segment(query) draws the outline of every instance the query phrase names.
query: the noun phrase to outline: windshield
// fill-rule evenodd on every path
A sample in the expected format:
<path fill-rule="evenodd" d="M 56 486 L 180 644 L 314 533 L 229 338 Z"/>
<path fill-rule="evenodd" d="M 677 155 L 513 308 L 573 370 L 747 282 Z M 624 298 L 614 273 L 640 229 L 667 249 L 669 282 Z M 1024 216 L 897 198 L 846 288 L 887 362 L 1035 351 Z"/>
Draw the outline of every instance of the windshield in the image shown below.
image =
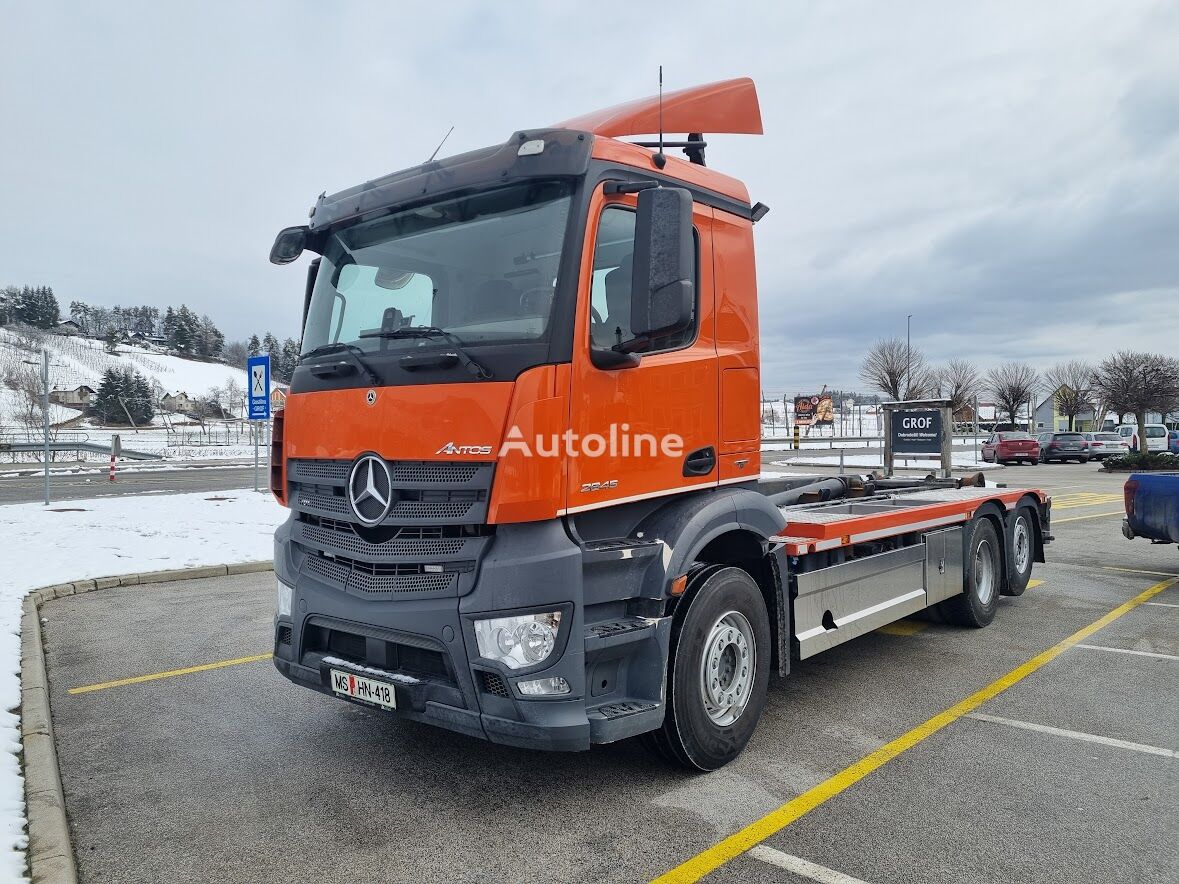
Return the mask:
<path fill-rule="evenodd" d="M 352 343 L 371 354 L 423 346 L 422 338 L 395 334 L 410 327 L 436 327 L 450 333 L 462 345 L 544 341 L 549 337 L 550 316 L 570 202 L 571 185 L 563 182 L 536 181 L 454 198 L 402 211 L 340 230 L 328 239 L 313 291 L 302 346 L 303 354 L 332 343 Z"/>
<path fill-rule="evenodd" d="M 1121 441 L 1121 437 L 1114 433 L 1099 433 L 1094 437 L 1098 441 Z"/>
<path fill-rule="evenodd" d="M 1167 435 L 1167 429 L 1163 426 L 1156 426 L 1148 425 L 1145 429 L 1146 438 L 1165 438 Z"/>
<path fill-rule="evenodd" d="M 1032 438 L 1029 434 L 1018 432 L 1007 432 L 999 434 L 1000 441 L 1012 441 L 1031 440 Z"/>

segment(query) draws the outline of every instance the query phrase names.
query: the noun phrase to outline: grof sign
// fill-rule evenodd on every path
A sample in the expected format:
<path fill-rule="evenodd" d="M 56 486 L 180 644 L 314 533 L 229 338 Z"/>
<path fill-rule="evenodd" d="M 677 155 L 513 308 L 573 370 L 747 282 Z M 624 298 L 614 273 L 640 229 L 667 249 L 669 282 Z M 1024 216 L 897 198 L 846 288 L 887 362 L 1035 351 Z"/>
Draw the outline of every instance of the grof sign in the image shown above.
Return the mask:
<path fill-rule="evenodd" d="M 951 467 L 951 409 L 949 400 L 938 399 L 887 403 L 882 406 L 884 415 L 885 467 L 888 475 L 892 476 L 895 457 L 920 456 L 923 460 L 934 459 L 941 461 L 941 475 L 949 478 Z"/>
<path fill-rule="evenodd" d="M 893 412 L 891 422 L 892 445 L 894 453 L 909 454 L 929 454 L 940 455 L 941 450 L 942 420 L 942 412 L 935 410 L 898 410 Z"/>

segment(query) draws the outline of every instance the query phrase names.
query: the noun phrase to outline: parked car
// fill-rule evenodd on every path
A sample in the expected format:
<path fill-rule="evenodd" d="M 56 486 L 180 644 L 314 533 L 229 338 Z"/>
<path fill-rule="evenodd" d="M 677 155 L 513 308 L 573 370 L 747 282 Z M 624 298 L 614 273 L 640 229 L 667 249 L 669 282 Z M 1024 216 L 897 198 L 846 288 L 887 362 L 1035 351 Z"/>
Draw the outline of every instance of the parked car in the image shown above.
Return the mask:
<path fill-rule="evenodd" d="M 1167 451 L 1169 431 L 1164 424 L 1147 424 L 1145 427 L 1147 451 Z M 1132 451 L 1140 451 L 1137 424 L 1124 424 L 1117 427 L 1117 433 L 1126 439 Z"/>
<path fill-rule="evenodd" d="M 1179 430 L 1170 430 L 1168 434 L 1168 450 L 1174 454 L 1179 454 Z"/>
<path fill-rule="evenodd" d="M 1033 464 L 1039 458 L 1039 445 L 1036 439 L 1026 432 L 1005 431 L 993 433 L 982 446 L 981 453 L 983 461 L 1004 464 L 1013 461 L 1020 461 Z"/>
<path fill-rule="evenodd" d="M 1090 456 L 1086 446 L 1086 441 L 1080 432 L 1044 432 L 1038 436 L 1039 458 L 1040 462 L 1075 460 L 1081 463 L 1087 462 Z"/>
<path fill-rule="evenodd" d="M 1125 454 L 1130 451 L 1129 445 L 1124 438 L 1113 432 L 1087 432 L 1081 434 L 1086 442 L 1086 448 L 1092 460 L 1101 460 L 1114 455 Z"/>
<path fill-rule="evenodd" d="M 1125 518 L 1122 524 L 1122 532 L 1127 539 L 1138 537 L 1146 538 L 1155 543 L 1179 543 L 1179 473 L 1169 472 L 1131 474 L 1124 486 Z"/>

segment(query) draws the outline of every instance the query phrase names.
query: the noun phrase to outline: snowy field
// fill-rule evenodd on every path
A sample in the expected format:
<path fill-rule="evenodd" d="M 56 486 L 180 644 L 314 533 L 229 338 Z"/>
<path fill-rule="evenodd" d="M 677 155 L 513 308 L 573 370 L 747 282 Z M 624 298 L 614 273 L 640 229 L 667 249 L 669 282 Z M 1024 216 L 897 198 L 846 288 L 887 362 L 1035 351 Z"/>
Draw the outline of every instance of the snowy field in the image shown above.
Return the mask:
<path fill-rule="evenodd" d="M 0 599 L 0 738 L 0 881 L 21 881 L 25 866 L 24 849 L 26 845 L 23 785 L 17 753 L 21 749 L 18 710 L 20 699 L 20 627 L 22 599 L 29 591 L 42 586 L 96 577 L 215 564 L 268 560 L 273 554 L 273 531 L 288 515 L 269 494 L 245 490 L 213 493 L 142 495 L 56 503 L 48 509 L 40 504 L 20 504 L 0 507 L 0 537 L 4 537 Z M 69 555 L 63 555 L 61 539 L 69 538 Z"/>

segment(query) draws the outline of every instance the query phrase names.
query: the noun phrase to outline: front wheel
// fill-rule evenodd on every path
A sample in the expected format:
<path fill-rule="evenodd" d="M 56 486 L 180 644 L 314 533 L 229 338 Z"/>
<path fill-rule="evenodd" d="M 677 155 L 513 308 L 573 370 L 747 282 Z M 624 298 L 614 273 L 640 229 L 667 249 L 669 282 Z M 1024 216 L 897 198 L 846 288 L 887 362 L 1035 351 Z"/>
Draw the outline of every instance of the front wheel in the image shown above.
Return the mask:
<path fill-rule="evenodd" d="M 1003 554 L 997 532 L 992 521 L 982 516 L 974 521 L 966 548 L 966 554 L 963 568 L 964 592 L 940 603 L 940 610 L 948 622 L 961 626 L 984 627 L 994 620 L 1002 579 Z"/>
<path fill-rule="evenodd" d="M 685 599 L 689 608 L 673 631 L 670 650 L 665 719 L 661 728 L 647 736 L 647 743 L 664 756 L 687 768 L 703 771 L 715 770 L 736 758 L 750 739 L 764 709 L 770 671 L 771 634 L 765 601 L 757 584 L 744 570 L 726 566 L 710 574 L 693 594 Z"/>

